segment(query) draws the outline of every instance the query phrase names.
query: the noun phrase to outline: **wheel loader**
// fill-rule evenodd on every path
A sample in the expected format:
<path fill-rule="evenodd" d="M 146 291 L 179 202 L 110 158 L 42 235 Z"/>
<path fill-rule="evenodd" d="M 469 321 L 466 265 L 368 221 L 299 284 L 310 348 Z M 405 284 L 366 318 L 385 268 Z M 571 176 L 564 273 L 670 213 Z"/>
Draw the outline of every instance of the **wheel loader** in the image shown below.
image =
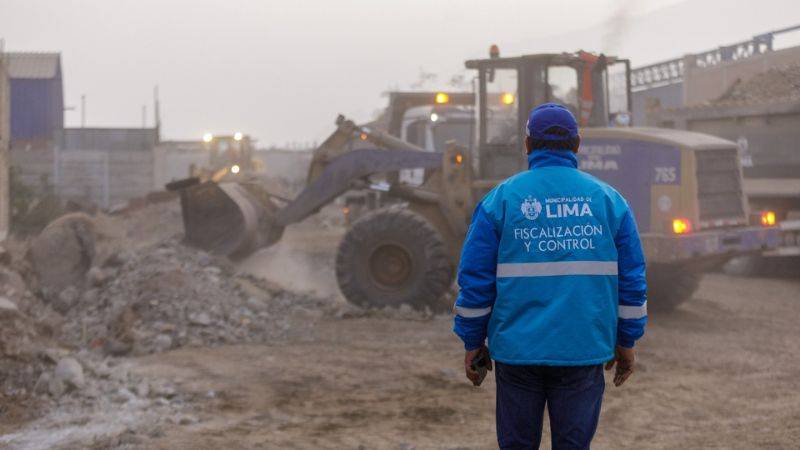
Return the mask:
<path fill-rule="evenodd" d="M 470 92 L 429 91 L 425 92 L 411 91 L 393 91 L 388 93 L 389 101 L 387 106 L 379 117 L 369 125 L 430 152 L 442 151 L 448 140 L 455 140 L 463 144 L 471 144 L 471 140 L 474 135 L 474 95 Z M 345 223 L 349 226 L 369 211 L 397 203 L 399 199 L 387 195 L 382 191 L 374 189 L 353 190 L 344 195 L 342 199 Z M 424 182 L 424 169 L 406 169 L 388 176 L 384 181 L 391 184 L 401 182 L 407 185 L 418 186 Z"/>
<path fill-rule="evenodd" d="M 378 307 L 405 304 L 418 308 L 443 309 L 442 298 L 452 287 L 462 245 L 474 206 L 487 192 L 504 179 L 527 168 L 523 134 L 528 111 L 543 102 L 561 102 L 573 111 L 581 124 L 580 168 L 610 183 L 629 200 L 638 223 L 648 264 L 650 307 L 669 310 L 689 298 L 696 289 L 702 273 L 736 256 L 778 247 L 780 240 L 779 229 L 755 225 L 741 191 L 742 179 L 736 144 L 719 138 L 686 131 L 630 127 L 608 127 L 614 116 L 630 110 L 630 66 L 628 60 L 580 52 L 499 57 L 466 61 L 466 67 L 476 71 L 476 133 L 471 148 L 450 141 L 441 152 L 432 153 L 401 139 L 339 117 L 336 131 L 315 151 L 309 170 L 307 187 L 293 200 L 275 198 L 256 182 L 227 183 L 190 179 L 174 183 L 170 188 L 180 190 L 186 242 L 216 253 L 241 258 L 280 239 L 283 228 L 307 217 L 350 189 L 379 189 L 398 200 L 394 205 L 369 212 L 350 226 L 337 249 L 336 274 L 341 293 L 353 304 Z M 425 170 L 422 184 L 415 186 L 398 181 L 375 186 L 372 180 L 412 168 Z M 532 236 L 532 247 L 549 246 L 558 236 Z M 622 91 L 611 92 L 612 83 Z M 613 83 L 609 71 L 617 74 Z"/>

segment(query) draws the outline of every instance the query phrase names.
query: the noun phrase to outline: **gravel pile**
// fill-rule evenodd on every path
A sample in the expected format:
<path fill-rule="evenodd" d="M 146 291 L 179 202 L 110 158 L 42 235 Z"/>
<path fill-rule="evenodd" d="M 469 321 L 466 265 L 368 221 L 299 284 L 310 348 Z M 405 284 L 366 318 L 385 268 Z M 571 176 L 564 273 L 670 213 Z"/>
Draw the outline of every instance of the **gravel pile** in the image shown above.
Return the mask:
<path fill-rule="evenodd" d="M 107 354 L 118 356 L 129 354 L 149 354 L 187 345 L 204 346 L 234 343 L 266 342 L 285 338 L 292 327 L 292 318 L 299 314 L 306 318 L 305 325 L 313 327 L 313 319 L 321 317 L 330 301 L 299 293 L 284 291 L 258 278 L 237 275 L 228 261 L 182 245 L 177 239 L 169 239 L 161 243 L 112 254 L 98 267 L 93 267 L 87 274 L 89 288 L 82 292 L 72 288 L 62 291 L 56 304 L 66 317 L 60 336 L 82 348 L 101 349 Z"/>
<path fill-rule="evenodd" d="M 86 442 L 93 442 L 97 448 L 136 448 L 142 434 L 155 435 L 163 434 L 165 429 L 177 425 L 191 425 L 200 421 L 193 397 L 179 392 L 171 381 L 140 377 L 133 372 L 130 363 L 118 358 L 104 358 L 94 353 L 86 352 L 71 353 L 65 350 L 52 348 L 38 353 L 38 360 L 45 366 L 31 388 L 39 410 L 46 413 L 22 429 L 0 436 L 0 447 L 7 448 L 41 449 L 60 448 L 85 448 Z M 206 395 L 216 395 L 212 391 Z"/>
<path fill-rule="evenodd" d="M 51 448 L 74 442 L 77 449 L 85 442 L 94 442 L 97 448 L 135 448 L 143 433 L 156 435 L 175 425 L 191 426 L 202 420 L 197 405 L 215 400 L 215 392 L 204 393 L 202 399 L 181 394 L 176 387 L 179 381 L 137 377 L 131 369 L 135 361 L 121 356 L 150 354 L 186 346 L 212 346 L 224 344 L 273 342 L 290 338 L 314 339 L 315 323 L 325 315 L 340 316 L 346 311 L 331 298 L 281 288 L 261 278 L 237 272 L 229 261 L 181 244 L 180 206 L 175 201 L 145 207 L 123 215 L 65 216 L 51 224 L 46 232 L 24 241 L 9 241 L 0 251 L 0 425 L 9 420 L 26 421 L 39 417 L 20 430 L 0 436 L 0 448 Z"/>
<path fill-rule="evenodd" d="M 738 82 L 724 95 L 713 103 L 719 104 L 738 102 L 747 103 L 780 100 L 788 100 L 800 98 L 800 63 L 783 68 L 771 69 L 755 76 L 744 82 Z"/>

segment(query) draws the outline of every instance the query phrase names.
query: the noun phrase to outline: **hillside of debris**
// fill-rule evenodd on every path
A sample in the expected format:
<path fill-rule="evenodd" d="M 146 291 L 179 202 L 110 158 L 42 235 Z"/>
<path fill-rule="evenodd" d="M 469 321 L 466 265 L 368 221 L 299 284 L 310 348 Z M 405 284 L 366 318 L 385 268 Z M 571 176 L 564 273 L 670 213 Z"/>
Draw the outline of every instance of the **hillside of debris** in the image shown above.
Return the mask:
<path fill-rule="evenodd" d="M 800 98 L 800 64 L 794 64 L 786 67 L 769 69 L 765 72 L 756 75 L 745 81 L 738 81 L 722 96 L 713 103 L 717 104 L 762 102 L 771 101 L 788 101 Z"/>
<path fill-rule="evenodd" d="M 82 415 L 101 417 L 126 411 L 123 421 L 152 419 L 154 426 L 170 417 L 179 422 L 188 404 L 167 381 L 140 379 L 130 374 L 128 360 L 118 357 L 151 354 L 187 346 L 212 346 L 237 343 L 270 343 L 308 332 L 321 317 L 333 311 L 332 299 L 300 291 L 288 291 L 252 274 L 239 274 L 228 260 L 182 244 L 180 207 L 176 201 L 167 201 L 115 215 L 71 213 L 56 219 L 35 237 L 9 241 L 0 251 L 0 435 L 14 423 L 32 420 L 38 413 L 47 412 L 49 421 L 69 423 Z M 58 411 L 72 411 L 60 419 Z M 61 428 L 78 432 L 75 426 Z"/>

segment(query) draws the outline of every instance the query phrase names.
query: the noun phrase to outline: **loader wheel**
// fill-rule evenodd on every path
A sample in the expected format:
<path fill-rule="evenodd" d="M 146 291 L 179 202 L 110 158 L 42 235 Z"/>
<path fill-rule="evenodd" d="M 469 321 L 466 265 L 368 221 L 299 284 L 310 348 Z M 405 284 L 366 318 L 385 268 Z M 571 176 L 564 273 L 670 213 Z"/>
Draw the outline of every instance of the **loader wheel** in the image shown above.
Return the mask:
<path fill-rule="evenodd" d="M 429 308 L 437 313 L 447 308 L 439 299 L 451 288 L 454 272 L 450 257 L 440 233 L 423 217 L 400 207 L 392 207 L 373 211 L 356 221 L 346 234 L 339 245 L 336 262 L 336 274 L 339 287 L 346 300 L 361 307 L 381 307 L 407 304 L 417 309 Z"/>
<path fill-rule="evenodd" d="M 691 297 L 698 288 L 703 272 L 692 270 L 687 268 L 668 265 L 655 265 L 647 269 L 648 298 L 648 309 L 655 311 L 672 311 Z"/>

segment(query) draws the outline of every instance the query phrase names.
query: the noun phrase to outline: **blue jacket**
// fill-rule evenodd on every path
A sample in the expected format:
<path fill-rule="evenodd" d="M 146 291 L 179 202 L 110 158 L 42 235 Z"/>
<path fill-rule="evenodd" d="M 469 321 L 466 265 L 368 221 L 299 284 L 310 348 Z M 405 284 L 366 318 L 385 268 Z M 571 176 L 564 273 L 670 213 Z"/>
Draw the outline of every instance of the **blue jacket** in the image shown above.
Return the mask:
<path fill-rule="evenodd" d="M 491 190 L 476 207 L 462 251 L 458 277 L 460 291 L 455 307 L 454 331 L 464 341 L 467 351 L 480 347 L 486 339 L 493 359 L 509 364 L 570 366 L 598 364 L 612 359 L 615 346 L 631 347 L 643 334 L 647 319 L 646 302 L 645 262 L 634 217 L 625 199 L 614 189 L 592 176 L 577 169 L 577 158 L 573 152 L 536 150 L 529 157 L 529 170 L 511 177 Z"/>

